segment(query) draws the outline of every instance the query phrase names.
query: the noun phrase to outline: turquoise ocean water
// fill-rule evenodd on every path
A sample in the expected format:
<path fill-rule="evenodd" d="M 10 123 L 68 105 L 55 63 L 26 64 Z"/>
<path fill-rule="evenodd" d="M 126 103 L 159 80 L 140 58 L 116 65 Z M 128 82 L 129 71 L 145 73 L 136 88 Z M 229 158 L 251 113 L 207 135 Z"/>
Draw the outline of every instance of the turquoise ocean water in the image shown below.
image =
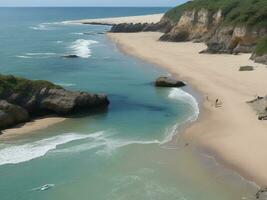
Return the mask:
<path fill-rule="evenodd" d="M 123 54 L 104 34 L 97 34 L 109 30 L 109 26 L 79 25 L 61 23 L 67 20 L 150 14 L 165 12 L 168 8 L 0 8 L 1 25 L 0 30 L 0 74 L 12 74 L 32 79 L 45 79 L 61 85 L 67 89 L 106 93 L 109 97 L 111 104 L 107 113 L 98 113 L 87 116 L 74 116 L 64 122 L 13 140 L 0 142 L 0 200 L 88 200 L 221 200 L 254 199 L 255 188 L 243 180 L 236 174 L 217 165 L 213 159 L 184 146 L 183 142 L 178 140 L 178 144 L 168 143 L 172 135 L 185 123 L 196 119 L 198 114 L 198 103 L 190 93 L 190 88 L 180 89 L 155 89 L 152 83 L 158 76 L 169 75 L 165 70 Z M 66 54 L 76 54 L 81 57 L 77 59 L 64 59 L 60 57 Z"/>

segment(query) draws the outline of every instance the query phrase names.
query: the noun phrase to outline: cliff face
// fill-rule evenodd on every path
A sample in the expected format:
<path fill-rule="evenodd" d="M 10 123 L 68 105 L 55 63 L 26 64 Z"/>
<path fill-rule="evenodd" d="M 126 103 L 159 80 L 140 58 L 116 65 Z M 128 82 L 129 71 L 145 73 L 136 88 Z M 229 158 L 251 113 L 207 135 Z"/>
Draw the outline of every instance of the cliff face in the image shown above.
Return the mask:
<path fill-rule="evenodd" d="M 205 53 L 231 53 L 235 54 L 240 53 L 253 53 L 251 58 L 258 62 L 267 63 L 266 57 L 267 57 L 267 0 L 195 0 L 193 1 L 189 1 L 170 10 L 164 15 L 164 21 L 171 21 L 173 25 L 172 29 L 161 37 L 160 40 L 167 41 L 185 41 L 206 42 L 208 48 L 202 52 Z"/>
<path fill-rule="evenodd" d="M 205 9 L 202 9 L 197 11 L 198 10 L 187 11 L 183 12 L 183 13 L 176 25 L 174 25 L 170 32 L 167 33 L 160 38 L 160 40 L 169 41 L 178 41 L 199 40 L 206 40 L 207 37 L 209 37 L 209 32 L 211 32 L 214 28 L 218 26 L 221 21 L 222 16 L 220 10 L 214 13 L 209 11 Z"/>
<path fill-rule="evenodd" d="M 159 40 L 168 41 L 184 41 L 207 42 L 208 49 L 202 52 L 213 53 L 251 53 L 255 48 L 258 40 L 266 35 L 267 35 L 267 27 L 251 27 L 243 25 L 227 25 L 223 23 L 224 17 L 221 10 L 213 11 L 206 9 L 201 9 L 199 10 L 194 10 L 184 11 L 176 25 L 171 29 L 171 31 L 163 35 Z"/>

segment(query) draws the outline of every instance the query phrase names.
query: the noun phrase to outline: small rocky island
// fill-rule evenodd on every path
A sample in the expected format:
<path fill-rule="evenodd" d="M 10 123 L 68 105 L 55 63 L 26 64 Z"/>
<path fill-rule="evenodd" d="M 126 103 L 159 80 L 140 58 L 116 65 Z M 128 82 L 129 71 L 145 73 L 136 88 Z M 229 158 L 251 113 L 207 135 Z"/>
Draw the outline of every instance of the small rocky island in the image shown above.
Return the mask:
<path fill-rule="evenodd" d="M 182 87 L 187 85 L 182 81 L 174 79 L 176 78 L 168 77 L 160 77 L 158 78 L 157 78 L 154 84 L 157 87 L 179 87 L 177 88 Z"/>
<path fill-rule="evenodd" d="M 93 110 L 99 110 L 108 109 L 109 101 L 106 95 L 100 94 L 93 94 L 85 92 L 75 92 L 66 90 L 60 86 L 59 86 L 47 81 L 37 80 L 35 81 L 17 77 L 10 75 L 6 76 L 4 75 L 0 75 L 0 130 L 14 126 L 18 124 L 27 122 L 36 117 L 45 116 L 51 114 L 56 114 L 60 116 L 64 116 L 77 113 L 82 111 L 90 113 Z"/>

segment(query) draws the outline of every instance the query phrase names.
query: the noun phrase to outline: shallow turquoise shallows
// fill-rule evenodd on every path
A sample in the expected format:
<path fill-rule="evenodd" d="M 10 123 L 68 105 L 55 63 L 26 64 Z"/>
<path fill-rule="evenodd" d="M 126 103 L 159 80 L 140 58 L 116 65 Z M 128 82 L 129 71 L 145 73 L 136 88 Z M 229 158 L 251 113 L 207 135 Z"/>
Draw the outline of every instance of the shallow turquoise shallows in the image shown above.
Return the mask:
<path fill-rule="evenodd" d="M 109 26 L 77 25 L 61 23 L 66 20 L 148 14 L 165 12 L 168 8 L 0 8 L 1 25 L 0 30 L 0 73 L 16 75 L 32 79 L 43 79 L 51 81 L 68 89 L 104 93 L 108 95 L 111 102 L 108 112 L 81 116 L 73 116 L 62 123 L 50 127 L 46 129 L 29 134 L 10 141 L 1 141 L 0 146 L 0 200 L 162 200 L 225 200 L 254 199 L 255 188 L 230 170 L 223 169 L 211 158 L 185 145 L 183 141 L 179 140 L 179 128 L 185 124 L 196 120 L 199 111 L 197 101 L 192 95 L 191 89 L 187 87 L 183 89 L 157 89 L 153 86 L 153 82 L 158 76 L 169 75 L 165 70 L 123 54 L 104 34 L 99 34 L 109 30 Z M 60 56 L 67 54 L 76 54 L 80 58 L 72 59 L 65 59 Z M 178 130 L 177 142 L 168 142 Z"/>

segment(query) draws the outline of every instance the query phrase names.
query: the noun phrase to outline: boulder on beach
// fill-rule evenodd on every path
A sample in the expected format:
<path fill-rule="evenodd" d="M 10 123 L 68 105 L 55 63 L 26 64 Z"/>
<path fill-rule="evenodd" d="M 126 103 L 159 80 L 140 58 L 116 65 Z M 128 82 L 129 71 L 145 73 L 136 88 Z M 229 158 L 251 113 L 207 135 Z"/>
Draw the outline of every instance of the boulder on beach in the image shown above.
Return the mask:
<path fill-rule="evenodd" d="M 250 104 L 257 114 L 258 115 L 258 119 L 261 120 L 267 120 L 267 96 L 263 97 L 258 96 L 258 97 L 252 100 L 247 102 L 248 103 Z"/>
<path fill-rule="evenodd" d="M 256 196 L 256 199 L 266 199 L 267 195 L 267 188 L 263 188 L 259 189 L 255 196 Z"/>
<path fill-rule="evenodd" d="M 180 81 L 170 77 L 160 77 L 156 79 L 155 84 L 156 87 L 182 87 L 186 85 L 183 81 Z"/>
<path fill-rule="evenodd" d="M 253 71 L 254 69 L 254 67 L 252 66 L 240 66 L 239 71 Z"/>

